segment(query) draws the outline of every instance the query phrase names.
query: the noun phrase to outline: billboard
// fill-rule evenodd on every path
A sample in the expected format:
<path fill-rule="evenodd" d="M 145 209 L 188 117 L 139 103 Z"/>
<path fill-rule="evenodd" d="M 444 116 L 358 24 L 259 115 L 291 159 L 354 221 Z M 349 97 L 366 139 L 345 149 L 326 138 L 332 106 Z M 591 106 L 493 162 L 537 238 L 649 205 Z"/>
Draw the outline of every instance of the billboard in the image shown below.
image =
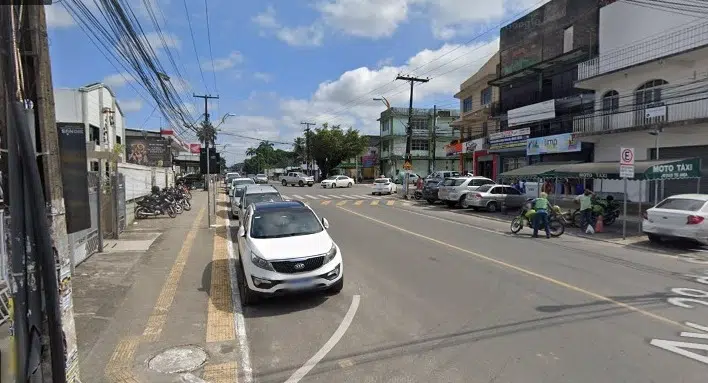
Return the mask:
<path fill-rule="evenodd" d="M 561 153 L 570 152 L 577 152 L 581 151 L 581 144 L 574 133 L 568 133 L 564 134 L 533 138 L 529 138 L 527 141 L 527 156 L 543 154 Z"/>
<path fill-rule="evenodd" d="M 139 165 L 155 167 L 172 167 L 172 158 L 170 146 L 167 139 L 160 137 L 126 137 L 126 148 L 127 162 Z"/>
<path fill-rule="evenodd" d="M 193 154 L 199 154 L 201 150 L 201 144 L 197 143 L 191 143 L 193 144 L 189 144 L 190 153 Z"/>
<path fill-rule="evenodd" d="M 513 130 L 509 130 L 491 134 L 489 136 L 489 151 L 519 148 L 525 148 L 528 139 L 530 135 L 530 127 Z"/>

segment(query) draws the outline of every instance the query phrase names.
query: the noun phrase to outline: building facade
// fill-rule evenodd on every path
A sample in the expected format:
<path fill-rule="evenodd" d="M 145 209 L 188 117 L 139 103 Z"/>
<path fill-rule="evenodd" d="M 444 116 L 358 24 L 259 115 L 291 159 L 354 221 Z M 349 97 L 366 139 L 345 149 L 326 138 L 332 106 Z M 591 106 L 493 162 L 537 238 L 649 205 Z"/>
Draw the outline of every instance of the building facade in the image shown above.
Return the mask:
<path fill-rule="evenodd" d="M 495 86 L 489 85 L 489 81 L 496 79 L 499 62 L 499 53 L 497 52 L 474 74 L 460 85 L 460 91 L 453 96 L 460 100 L 461 117 L 451 124 L 455 129 L 459 129 L 460 150 L 459 157 L 459 171 L 469 170 L 474 174 L 483 176 L 493 179 L 497 177 L 494 157 L 487 153 L 486 136 L 499 132 L 499 120 L 489 118 L 493 107 L 498 105 L 499 97 L 499 89 Z"/>
<path fill-rule="evenodd" d="M 459 161 L 459 153 L 450 150 L 459 140 L 453 133 L 453 128 L 450 124 L 459 117 L 459 110 L 430 108 L 414 108 L 412 116 L 412 137 L 411 152 L 413 168 L 411 172 L 424 176 L 436 170 L 457 170 Z M 397 174 L 403 171 L 404 158 L 406 146 L 406 129 L 408 122 L 408 108 L 402 108 L 392 107 L 381 113 L 379 120 L 380 124 L 381 154 L 380 158 L 383 175 L 396 178 Z"/>
<path fill-rule="evenodd" d="M 594 56 L 597 50 L 599 1 L 595 0 L 553 0 L 501 29 L 499 63 L 496 79 L 488 83 L 499 88 L 499 104 L 491 108 L 492 116 L 499 121 L 500 132 L 488 135 L 489 154 L 501 173 L 539 162 L 592 161 L 593 149 L 591 144 L 578 143 L 573 134 L 572 116 L 592 110 L 594 99 L 593 90 L 574 87 L 578 74 L 578 63 Z M 532 143 L 531 150 L 527 150 L 527 143 Z"/>
<path fill-rule="evenodd" d="M 378 177 L 380 170 L 379 164 L 380 138 L 378 135 L 364 135 L 368 141 L 368 146 L 360 155 L 343 162 L 337 167 L 339 170 L 339 174 L 345 175 L 357 180 L 361 179 L 368 180 Z"/>
<path fill-rule="evenodd" d="M 708 59 L 708 24 L 702 15 L 676 12 L 666 7 L 647 7 L 626 2 L 614 2 L 601 8 L 599 14 L 599 51 L 597 56 L 578 65 L 578 80 L 575 87 L 595 91 L 594 112 L 573 117 L 573 130 L 581 141 L 594 143 L 594 161 L 619 161 L 620 147 L 630 147 L 635 149 L 635 160 L 668 159 L 694 157 L 701 157 L 704 173 L 708 164 Z M 644 187 L 643 182 L 631 182 L 629 193 L 636 194 L 642 189 L 642 200 L 653 200 L 661 196 L 696 191 L 696 180 L 674 180 L 665 182 L 655 196 L 653 187 Z M 623 191 L 622 181 L 604 181 L 601 186 L 597 180 L 594 187 L 613 192 Z M 700 191 L 708 191 L 708 182 L 704 176 Z"/>

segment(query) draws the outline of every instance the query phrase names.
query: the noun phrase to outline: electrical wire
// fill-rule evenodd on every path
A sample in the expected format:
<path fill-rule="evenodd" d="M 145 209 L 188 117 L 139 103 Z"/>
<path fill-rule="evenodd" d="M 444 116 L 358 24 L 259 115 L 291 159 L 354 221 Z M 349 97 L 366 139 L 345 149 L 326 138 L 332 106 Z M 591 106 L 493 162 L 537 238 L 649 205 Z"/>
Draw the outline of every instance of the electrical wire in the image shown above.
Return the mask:
<path fill-rule="evenodd" d="M 214 84 L 214 88 L 217 94 L 219 93 L 218 89 L 218 85 L 216 77 L 216 72 L 214 64 L 214 58 L 212 48 L 212 43 L 210 27 L 208 1 L 209 0 L 204 0 L 205 11 L 206 17 L 206 22 L 207 38 L 210 57 L 212 72 Z"/>
<path fill-rule="evenodd" d="M 197 47 L 190 15 L 186 0 L 183 0 L 183 3 L 188 24 L 191 38 L 192 44 L 197 62 L 198 62 L 198 66 L 202 82 L 203 85 L 207 91 L 209 90 L 206 82 L 199 58 Z"/>

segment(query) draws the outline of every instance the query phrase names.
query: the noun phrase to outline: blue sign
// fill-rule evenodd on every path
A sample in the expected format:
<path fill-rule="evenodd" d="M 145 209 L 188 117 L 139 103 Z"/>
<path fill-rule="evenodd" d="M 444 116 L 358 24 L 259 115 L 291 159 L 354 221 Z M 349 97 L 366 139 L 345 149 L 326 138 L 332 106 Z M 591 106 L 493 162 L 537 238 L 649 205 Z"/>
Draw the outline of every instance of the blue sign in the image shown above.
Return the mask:
<path fill-rule="evenodd" d="M 527 156 L 556 153 L 575 152 L 581 151 L 581 144 L 574 133 L 563 134 L 534 138 L 528 138 L 526 146 L 526 152 Z"/>

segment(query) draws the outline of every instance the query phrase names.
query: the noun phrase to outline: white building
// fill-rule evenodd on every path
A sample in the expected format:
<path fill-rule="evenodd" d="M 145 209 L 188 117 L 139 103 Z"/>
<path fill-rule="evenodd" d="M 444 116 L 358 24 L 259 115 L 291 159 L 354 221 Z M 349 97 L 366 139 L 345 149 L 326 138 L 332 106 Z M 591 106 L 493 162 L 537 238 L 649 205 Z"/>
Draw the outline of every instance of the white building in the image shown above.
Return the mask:
<path fill-rule="evenodd" d="M 708 166 L 708 23 L 704 18 L 688 16 L 689 12 L 678 12 L 668 7 L 650 7 L 619 1 L 600 8 L 599 56 L 579 65 L 576 87 L 595 90 L 595 113 L 574 117 L 573 129 L 581 141 L 594 143 L 594 162 L 619 161 L 621 147 L 635 148 L 635 161 L 656 159 L 657 146 L 660 159 L 702 158 L 703 170 Z M 665 196 L 683 192 L 696 192 L 696 180 L 666 181 L 661 194 Z M 612 192 L 623 192 L 622 181 L 605 180 L 601 183 L 596 180 L 594 189 Z M 652 187 L 640 189 L 640 183 L 635 181 L 630 185 L 629 196 L 638 201 L 638 192 L 642 190 L 642 200 L 653 199 Z M 708 179 L 701 186 L 701 191 L 708 192 Z"/>
<path fill-rule="evenodd" d="M 99 171 L 99 161 L 92 156 L 92 152 L 109 152 L 113 150 L 116 144 L 123 144 L 125 140 L 125 129 L 124 114 L 121 110 L 113 92 L 106 85 L 99 83 L 94 83 L 78 89 L 55 89 L 54 95 L 57 124 L 83 124 L 85 131 L 87 145 L 88 169 L 92 171 Z M 124 149 L 121 156 L 125 155 Z"/>

